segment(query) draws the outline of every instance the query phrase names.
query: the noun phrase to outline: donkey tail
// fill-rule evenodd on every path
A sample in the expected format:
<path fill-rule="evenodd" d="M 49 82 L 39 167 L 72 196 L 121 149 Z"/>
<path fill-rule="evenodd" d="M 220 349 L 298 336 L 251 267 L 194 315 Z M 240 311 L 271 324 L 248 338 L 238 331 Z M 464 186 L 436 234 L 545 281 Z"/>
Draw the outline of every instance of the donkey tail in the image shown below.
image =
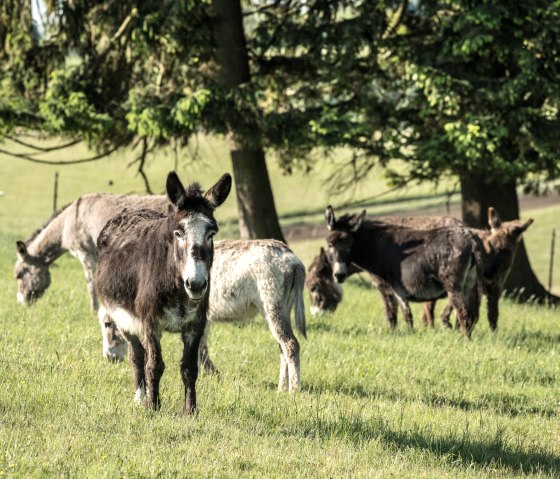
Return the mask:
<path fill-rule="evenodd" d="M 305 268 L 301 262 L 299 262 L 295 265 L 294 272 L 294 277 L 292 285 L 292 294 L 294 295 L 295 305 L 295 323 L 299 332 L 306 338 L 306 325 L 304 301 L 303 293 L 305 282 Z"/>

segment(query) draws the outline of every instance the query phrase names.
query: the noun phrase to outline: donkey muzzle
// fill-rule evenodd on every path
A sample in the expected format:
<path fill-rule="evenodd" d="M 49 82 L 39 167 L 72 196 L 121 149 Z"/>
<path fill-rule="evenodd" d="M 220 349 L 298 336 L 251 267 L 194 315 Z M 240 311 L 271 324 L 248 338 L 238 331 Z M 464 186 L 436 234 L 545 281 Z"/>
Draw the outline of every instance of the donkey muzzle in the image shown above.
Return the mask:
<path fill-rule="evenodd" d="M 197 279 L 193 279 L 187 278 L 184 282 L 185 289 L 190 299 L 199 300 L 203 298 L 207 290 L 208 286 L 208 282 L 205 278 Z"/>

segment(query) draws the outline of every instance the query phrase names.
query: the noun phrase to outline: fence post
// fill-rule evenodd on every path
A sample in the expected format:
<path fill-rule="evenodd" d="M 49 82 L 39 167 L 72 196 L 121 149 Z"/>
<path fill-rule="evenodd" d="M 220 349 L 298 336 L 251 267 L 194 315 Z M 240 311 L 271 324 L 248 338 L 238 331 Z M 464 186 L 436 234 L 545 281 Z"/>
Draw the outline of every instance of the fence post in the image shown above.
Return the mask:
<path fill-rule="evenodd" d="M 549 269 L 548 286 L 548 290 L 551 295 L 552 284 L 553 280 L 553 264 L 554 260 L 555 246 L 556 228 L 553 228 L 552 231 L 551 247 L 550 258 Z"/>
<path fill-rule="evenodd" d="M 54 186 L 53 205 L 53 213 L 57 211 L 58 188 L 58 183 L 59 173 L 57 172 L 55 172 L 54 181 Z"/>

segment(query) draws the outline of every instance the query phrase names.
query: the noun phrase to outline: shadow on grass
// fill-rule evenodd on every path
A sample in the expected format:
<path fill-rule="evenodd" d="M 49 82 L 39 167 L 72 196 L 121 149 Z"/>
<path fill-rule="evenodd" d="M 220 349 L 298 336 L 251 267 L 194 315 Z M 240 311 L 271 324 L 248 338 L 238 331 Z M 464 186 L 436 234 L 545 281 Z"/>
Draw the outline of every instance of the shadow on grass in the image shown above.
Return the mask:
<path fill-rule="evenodd" d="M 439 393 L 423 392 L 419 395 L 412 396 L 397 392 L 381 389 L 368 389 L 359 384 L 351 385 L 313 385 L 308 384 L 301 389 L 314 395 L 318 393 L 341 394 L 355 398 L 381 399 L 393 402 L 416 402 L 439 408 L 451 407 L 468 412 L 473 411 L 492 411 L 506 416 L 513 417 L 524 415 L 536 415 L 544 417 L 555 417 L 559 414 L 554 407 L 534 406 L 528 406 L 523 398 L 510 394 L 487 394 L 479 400 L 473 401 L 467 399 L 447 396 Z"/>
<path fill-rule="evenodd" d="M 368 421 L 358 417 L 347 417 L 341 416 L 335 420 L 313 419 L 308 421 L 300 426 L 298 433 L 307 436 L 318 436 L 326 439 L 333 436 L 341 437 L 359 444 L 366 440 L 379 439 L 388 444 L 401 449 L 419 449 L 438 456 L 445 456 L 447 462 L 458 462 L 464 467 L 469 467 L 474 463 L 480 466 L 500 466 L 516 472 L 534 472 L 538 471 L 556 475 L 560 469 L 560 458 L 552 453 L 536 451 L 524 451 L 515 447 L 508 447 L 508 439 L 504 430 L 497 430 L 492 438 L 485 441 L 473 438 L 469 433 L 461 437 L 440 436 L 439 429 L 432 430 L 431 428 L 407 430 L 392 427 L 381 419 Z"/>
<path fill-rule="evenodd" d="M 554 333 L 550 333 L 539 331 L 532 331 L 522 330 L 506 338 L 505 343 L 510 347 L 521 347 L 531 352 L 537 352 L 557 347 L 560 342 L 560 334 Z"/>
<path fill-rule="evenodd" d="M 426 426 L 408 425 L 398 424 L 398 420 L 393 424 L 381 417 L 365 418 L 359 413 L 342 411 L 334 419 L 322 417 L 320 411 L 295 418 L 287 423 L 285 417 L 278 417 L 273 412 L 257 407 L 248 408 L 247 412 L 251 418 L 286 436 L 302 438 L 318 438 L 326 440 L 338 438 L 361 446 L 365 442 L 378 440 L 390 447 L 401 449 L 418 449 L 442 457 L 446 464 L 451 464 L 470 469 L 474 463 L 480 467 L 501 467 L 517 473 L 539 472 L 556 476 L 560 470 L 560 456 L 544 451 L 524 451 L 520 445 L 510 445 L 511 437 L 505 428 L 497 427 L 486 440 L 473 437 L 477 432 L 469 432 L 467 427 L 462 433 L 457 433 L 453 436 L 435 424 Z"/>

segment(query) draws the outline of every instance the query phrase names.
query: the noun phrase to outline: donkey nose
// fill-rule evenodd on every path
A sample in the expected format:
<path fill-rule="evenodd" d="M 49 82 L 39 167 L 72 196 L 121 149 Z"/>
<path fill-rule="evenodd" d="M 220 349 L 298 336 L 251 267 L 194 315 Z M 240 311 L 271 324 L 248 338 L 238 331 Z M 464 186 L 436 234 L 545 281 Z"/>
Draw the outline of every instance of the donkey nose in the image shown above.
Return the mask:
<path fill-rule="evenodd" d="M 185 286 L 187 290 L 195 294 L 198 294 L 202 292 L 206 289 L 207 284 L 207 280 L 204 278 L 200 280 L 192 279 L 187 278 L 185 281 Z"/>
<path fill-rule="evenodd" d="M 334 273 L 335 279 L 337 283 L 343 283 L 346 277 L 346 274 L 344 273 L 336 272 L 338 273 Z"/>

